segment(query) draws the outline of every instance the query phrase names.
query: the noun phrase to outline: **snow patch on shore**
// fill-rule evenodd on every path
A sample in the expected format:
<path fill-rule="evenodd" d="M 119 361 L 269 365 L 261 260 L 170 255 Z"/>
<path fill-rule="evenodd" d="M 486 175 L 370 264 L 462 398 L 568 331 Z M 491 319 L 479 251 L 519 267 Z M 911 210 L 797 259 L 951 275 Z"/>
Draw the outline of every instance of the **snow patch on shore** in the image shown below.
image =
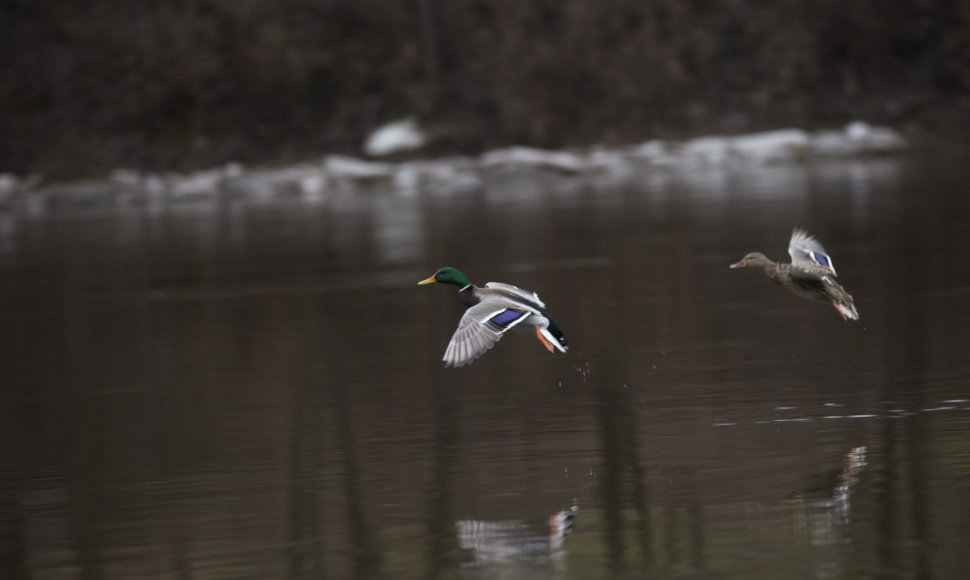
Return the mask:
<path fill-rule="evenodd" d="M 638 176 L 656 180 L 668 175 L 689 175 L 721 170 L 798 164 L 819 160 L 846 160 L 897 153 L 908 148 L 907 140 L 892 129 L 854 121 L 842 129 L 810 132 L 799 129 L 785 129 L 733 136 L 704 136 L 682 142 L 655 140 L 624 147 L 593 146 L 585 150 L 557 151 L 517 146 L 488 151 L 477 157 L 457 156 L 402 162 L 375 161 L 340 155 L 328 155 L 320 161 L 273 169 L 252 169 L 236 163 L 186 174 L 147 174 L 127 169 L 117 169 L 105 180 L 45 184 L 39 176 L 21 178 L 9 173 L 0 173 L 0 211 L 21 208 L 33 214 L 51 208 L 75 209 L 142 206 L 158 208 L 173 204 L 208 203 L 222 199 L 242 199 L 258 202 L 286 198 L 315 203 L 341 196 L 367 193 L 411 196 L 417 194 L 448 195 L 489 189 L 489 184 L 504 184 L 509 179 L 556 179 L 566 192 L 570 185 L 615 181 Z M 410 143 L 416 146 L 420 139 L 405 134 L 408 123 L 386 127 L 383 138 L 376 132 L 369 144 L 370 152 L 390 151 L 392 144 Z"/>

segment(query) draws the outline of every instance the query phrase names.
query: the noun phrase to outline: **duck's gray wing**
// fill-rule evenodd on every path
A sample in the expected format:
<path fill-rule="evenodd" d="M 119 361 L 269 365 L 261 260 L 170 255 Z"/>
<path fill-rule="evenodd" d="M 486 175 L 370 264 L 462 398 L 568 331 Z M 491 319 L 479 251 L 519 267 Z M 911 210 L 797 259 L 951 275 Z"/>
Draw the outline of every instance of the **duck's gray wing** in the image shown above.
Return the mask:
<path fill-rule="evenodd" d="M 544 309 L 545 305 L 536 293 L 531 291 L 525 290 L 514 285 L 498 282 L 487 282 L 484 287 L 493 290 L 496 296 L 504 296 L 514 301 L 523 301 L 531 306 Z M 489 294 L 488 290 L 483 293 Z M 484 292 L 480 288 L 479 292 Z"/>
<path fill-rule="evenodd" d="M 483 299 L 479 304 L 466 310 L 446 349 L 443 359 L 447 366 L 459 367 L 469 364 L 494 346 L 507 330 L 526 320 L 531 315 L 537 313 L 534 309 L 511 301 L 498 298 Z"/>
<path fill-rule="evenodd" d="M 792 260 L 792 267 L 791 272 L 793 276 L 804 279 L 823 280 L 830 276 L 833 277 L 837 276 L 832 259 L 820 242 L 803 230 L 795 228 L 790 239 L 788 250 Z"/>

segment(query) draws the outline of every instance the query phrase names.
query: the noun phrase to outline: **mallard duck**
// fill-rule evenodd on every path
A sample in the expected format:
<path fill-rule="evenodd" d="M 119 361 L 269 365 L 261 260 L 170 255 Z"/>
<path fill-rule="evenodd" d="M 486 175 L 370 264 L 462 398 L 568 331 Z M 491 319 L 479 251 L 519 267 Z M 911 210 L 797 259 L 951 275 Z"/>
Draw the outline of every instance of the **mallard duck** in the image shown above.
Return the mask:
<path fill-rule="evenodd" d="M 534 292 L 527 291 L 512 285 L 498 282 L 488 282 L 483 289 L 473 285 L 463 273 L 453 267 L 443 267 L 427 279 L 420 281 L 419 285 L 438 283 L 459 286 L 459 298 L 467 309 L 449 343 L 442 360 L 449 366 L 459 367 L 469 364 L 486 352 L 510 329 L 532 326 L 539 340 L 549 352 L 566 352 L 568 342 L 561 331 L 545 310 L 545 305 Z"/>
<path fill-rule="evenodd" d="M 859 316 L 852 297 L 835 279 L 836 273 L 832 259 L 819 242 L 805 231 L 795 228 L 791 237 L 788 250 L 792 260 L 791 264 L 774 262 L 758 251 L 750 253 L 737 263 L 731 264 L 730 268 L 758 267 L 762 269 L 769 278 L 801 297 L 809 299 L 830 302 L 844 319 L 858 320 Z"/>

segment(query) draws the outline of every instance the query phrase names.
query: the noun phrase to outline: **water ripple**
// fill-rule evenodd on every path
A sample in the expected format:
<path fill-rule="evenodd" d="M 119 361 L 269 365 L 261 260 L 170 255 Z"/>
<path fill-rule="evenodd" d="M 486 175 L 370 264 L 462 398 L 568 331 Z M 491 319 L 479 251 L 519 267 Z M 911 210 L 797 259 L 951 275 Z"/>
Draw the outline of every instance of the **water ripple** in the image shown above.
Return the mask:
<path fill-rule="evenodd" d="M 970 406 L 959 406 L 945 403 L 967 402 L 965 399 L 947 399 L 939 401 L 942 405 L 922 408 L 915 410 L 910 410 L 899 408 L 892 408 L 883 413 L 867 413 L 831 414 L 816 416 L 803 416 L 777 417 L 769 419 L 760 419 L 751 421 L 720 419 L 712 423 L 712 427 L 732 427 L 747 423 L 752 424 L 791 423 L 809 423 L 819 419 L 828 421 L 835 420 L 858 419 L 894 419 L 913 416 L 922 413 L 929 413 L 951 411 L 970 411 Z M 772 409 L 776 412 L 796 410 L 798 406 L 777 406 Z M 823 407 L 844 407 L 845 405 L 838 403 L 824 403 Z"/>

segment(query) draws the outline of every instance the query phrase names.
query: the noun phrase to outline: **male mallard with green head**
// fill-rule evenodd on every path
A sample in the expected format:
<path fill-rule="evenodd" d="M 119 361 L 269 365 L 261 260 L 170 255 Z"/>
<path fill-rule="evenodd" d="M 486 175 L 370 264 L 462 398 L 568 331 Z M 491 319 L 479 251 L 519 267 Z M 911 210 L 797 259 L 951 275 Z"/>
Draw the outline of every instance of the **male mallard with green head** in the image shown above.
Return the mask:
<path fill-rule="evenodd" d="M 732 268 L 757 267 L 762 269 L 769 278 L 801 297 L 809 299 L 830 302 L 844 319 L 859 320 L 859 315 L 851 295 L 835 280 L 836 274 L 832 260 L 821 244 L 813 237 L 803 230 L 795 228 L 792 233 L 788 250 L 792 260 L 791 264 L 774 262 L 759 252 L 749 253 L 740 261 L 729 266 Z"/>
<path fill-rule="evenodd" d="M 459 322 L 458 327 L 451 339 L 442 360 L 449 366 L 459 367 L 469 364 L 490 349 L 511 328 L 530 326 L 535 328 L 536 335 L 545 348 L 551 352 L 555 350 L 566 352 L 568 342 L 561 331 L 545 310 L 545 305 L 536 294 L 506 283 L 488 282 L 483 289 L 473 285 L 464 274 L 453 267 L 440 268 L 433 276 L 419 282 L 419 285 L 439 283 L 459 286 L 459 298 L 467 309 Z"/>

